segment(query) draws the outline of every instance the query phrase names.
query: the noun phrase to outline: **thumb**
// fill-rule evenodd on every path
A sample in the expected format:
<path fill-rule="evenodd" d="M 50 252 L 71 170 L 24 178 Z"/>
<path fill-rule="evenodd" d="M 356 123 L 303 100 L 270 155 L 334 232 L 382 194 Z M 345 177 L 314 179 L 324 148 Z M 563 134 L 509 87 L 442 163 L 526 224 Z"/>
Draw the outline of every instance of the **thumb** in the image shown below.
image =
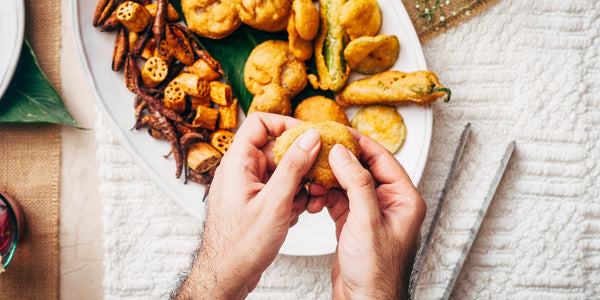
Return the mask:
<path fill-rule="evenodd" d="M 275 198 L 278 203 L 291 205 L 296 192 L 297 188 L 301 181 L 302 177 L 306 174 L 313 164 L 320 149 L 320 138 L 317 130 L 309 129 L 294 141 L 294 142 L 288 149 L 284 155 L 270 178 L 260 193 L 263 199 Z"/>
<path fill-rule="evenodd" d="M 376 195 L 374 180 L 370 172 L 365 169 L 354 155 L 341 144 L 336 144 L 331 150 L 329 154 L 329 160 L 330 166 L 341 187 L 346 190 L 349 203 L 349 218 L 357 218 L 362 220 L 368 222 L 381 218 L 381 212 L 379 208 L 378 199 Z"/>

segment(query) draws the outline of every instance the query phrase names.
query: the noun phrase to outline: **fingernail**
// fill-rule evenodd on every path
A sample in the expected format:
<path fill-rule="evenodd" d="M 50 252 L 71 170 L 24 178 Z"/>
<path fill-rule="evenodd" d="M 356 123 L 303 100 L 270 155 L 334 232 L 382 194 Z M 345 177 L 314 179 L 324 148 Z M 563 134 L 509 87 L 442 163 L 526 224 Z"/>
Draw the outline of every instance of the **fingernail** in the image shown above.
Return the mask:
<path fill-rule="evenodd" d="M 310 129 L 301 135 L 298 141 L 298 146 L 303 149 L 307 151 L 309 151 L 313 149 L 317 144 L 319 140 L 319 134 L 317 130 L 313 129 Z"/>
<path fill-rule="evenodd" d="M 340 144 L 336 144 L 331 150 L 329 155 L 330 155 L 335 163 L 339 165 L 344 165 L 348 164 L 351 160 L 352 158 L 350 153 L 344 146 Z"/>

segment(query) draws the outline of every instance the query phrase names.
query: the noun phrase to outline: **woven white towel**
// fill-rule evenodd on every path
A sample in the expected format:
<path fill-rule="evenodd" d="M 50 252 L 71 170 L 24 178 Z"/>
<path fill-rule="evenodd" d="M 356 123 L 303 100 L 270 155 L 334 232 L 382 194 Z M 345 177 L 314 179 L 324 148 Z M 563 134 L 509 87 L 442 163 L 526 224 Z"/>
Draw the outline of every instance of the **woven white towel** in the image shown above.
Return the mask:
<path fill-rule="evenodd" d="M 440 296 L 499 161 L 505 146 L 512 139 L 517 140 L 517 148 L 453 292 L 454 299 L 523 298 L 600 298 L 600 1 L 537 0 L 533 1 L 502 0 L 498 4 L 424 45 L 425 55 L 429 66 L 454 93 L 452 103 L 435 103 L 433 137 L 427 166 L 419 188 L 429 207 L 434 207 L 442 189 L 461 130 L 468 120 L 474 127 L 433 241 L 431 255 L 425 258 L 424 275 L 417 288 L 418 299 L 436 299 Z M 189 256 L 197 246 L 202 224 L 191 217 L 153 184 L 133 162 L 100 118 L 96 124 L 103 210 L 105 263 L 105 295 L 107 299 L 165 298 L 173 287 L 177 273 L 189 266 Z M 328 299 L 331 293 L 329 274 L 332 256 L 308 257 L 280 256 L 264 275 L 250 299 Z"/>

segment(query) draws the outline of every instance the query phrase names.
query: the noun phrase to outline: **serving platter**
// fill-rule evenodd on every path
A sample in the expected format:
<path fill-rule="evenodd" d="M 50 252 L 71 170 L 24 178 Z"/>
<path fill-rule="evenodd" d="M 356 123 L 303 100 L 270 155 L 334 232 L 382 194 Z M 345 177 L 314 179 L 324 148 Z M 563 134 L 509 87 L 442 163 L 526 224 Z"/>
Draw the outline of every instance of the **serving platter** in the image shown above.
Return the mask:
<path fill-rule="evenodd" d="M 92 26 L 92 17 L 97 0 L 72 0 L 72 10 L 77 50 L 97 104 L 120 142 L 146 174 L 177 203 L 193 216 L 202 221 L 205 217 L 206 207 L 202 201 L 204 194 L 204 186 L 194 183 L 184 184 L 182 179 L 175 179 L 175 164 L 172 158 L 164 159 L 163 155 L 170 151 L 170 145 L 166 142 L 150 138 L 145 131 L 131 131 L 134 121 L 133 93 L 126 89 L 121 72 L 117 73 L 112 71 L 110 66 L 115 34 L 101 32 Z M 432 125 L 432 106 L 405 105 L 396 107 L 402 115 L 407 129 L 407 136 L 403 147 L 395 156 L 402 164 L 416 186 L 419 182 L 425 166 L 430 144 Z M 326 211 L 312 215 L 305 213 L 300 216 L 298 224 L 291 229 L 279 253 L 290 255 L 320 255 L 334 253 L 337 243 L 335 237 L 335 227 Z M 396 0 L 379 0 L 383 16 L 380 34 L 393 34 L 398 37 L 401 47 L 400 55 L 392 69 L 407 72 L 426 69 L 425 59 L 417 36 L 410 19 L 401 2 Z M 358 110 L 358 107 L 350 107 L 345 110 L 350 120 Z M 362 77 L 357 74 L 351 74 L 350 81 Z"/>
<path fill-rule="evenodd" d="M 8 87 L 18 63 L 24 38 L 25 14 L 24 4 L 23 0 L 9 0 L 3 2 L 3 7 L 0 11 L 0 45 L 2 45 L 0 48 L 0 100 Z"/>

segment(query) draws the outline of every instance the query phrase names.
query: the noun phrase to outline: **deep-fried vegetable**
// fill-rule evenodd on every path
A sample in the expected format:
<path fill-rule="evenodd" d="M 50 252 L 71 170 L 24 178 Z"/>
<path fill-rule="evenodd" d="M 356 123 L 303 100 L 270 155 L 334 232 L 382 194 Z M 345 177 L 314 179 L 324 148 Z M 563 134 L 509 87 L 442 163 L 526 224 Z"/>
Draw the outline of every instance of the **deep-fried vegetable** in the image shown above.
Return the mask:
<path fill-rule="evenodd" d="M 213 102 L 219 105 L 224 106 L 229 106 L 232 102 L 233 98 L 232 94 L 232 90 L 230 86 L 217 81 L 210 81 L 210 97 Z"/>
<path fill-rule="evenodd" d="M 210 98 L 207 97 L 205 98 L 191 97 L 191 109 L 197 109 L 198 106 L 203 106 L 210 107 L 211 105 L 211 103 Z"/>
<path fill-rule="evenodd" d="M 343 51 L 348 41 L 348 37 L 345 28 L 339 23 L 338 16 L 340 9 L 346 0 L 319 0 L 319 10 L 321 22 L 319 32 L 315 42 L 315 58 L 317 70 L 319 78 L 319 87 L 324 90 L 339 91 L 344 85 L 350 72 L 343 55 Z"/>
<path fill-rule="evenodd" d="M 167 21 L 172 22 L 177 21 L 181 18 L 176 10 L 172 5 L 172 4 L 168 3 L 167 16 Z M 158 4 L 159 3 L 152 3 L 145 6 L 145 7 L 153 17 L 155 17 L 157 12 Z"/>
<path fill-rule="evenodd" d="M 121 28 L 118 33 L 116 39 L 113 51 L 112 68 L 113 71 L 120 71 L 124 65 L 128 51 L 128 46 L 129 44 L 126 35 L 125 29 Z"/>
<path fill-rule="evenodd" d="M 237 0 L 181 0 L 181 7 L 190 30 L 201 36 L 215 39 L 219 39 L 228 35 L 238 28 L 241 24 L 237 8 Z"/>
<path fill-rule="evenodd" d="M 220 129 L 213 132 L 210 137 L 210 144 L 216 149 L 223 154 L 225 154 L 233 141 L 234 133 L 231 132 L 226 130 Z"/>
<path fill-rule="evenodd" d="M 256 95 L 253 99 L 248 111 L 248 114 L 258 111 L 278 114 L 290 116 L 291 114 L 291 103 L 289 98 L 285 90 L 279 86 L 275 84 L 271 84 L 266 86 L 262 89 L 261 93 Z"/>
<path fill-rule="evenodd" d="M 334 101 L 328 98 L 321 96 L 314 96 L 306 99 L 299 103 L 294 112 L 294 118 L 308 122 L 317 122 L 334 121 L 350 127 L 350 123 L 343 109 Z"/>
<path fill-rule="evenodd" d="M 102 25 L 101 30 L 103 32 L 109 32 L 114 30 L 118 28 L 120 24 L 121 24 L 116 16 L 116 10 L 114 10 L 110 16 L 106 19 Z"/>
<path fill-rule="evenodd" d="M 143 48 L 143 49 L 140 54 L 140 58 L 141 57 L 147 60 L 155 56 L 154 54 L 156 47 L 156 40 L 154 37 L 147 42 Z M 163 58 L 163 60 L 166 64 L 166 62 Z"/>
<path fill-rule="evenodd" d="M 219 122 L 218 127 L 222 129 L 231 129 L 237 127 L 238 111 L 238 100 L 234 99 L 229 106 L 219 106 L 218 110 L 219 112 Z"/>
<path fill-rule="evenodd" d="M 157 57 L 152 57 L 146 61 L 142 70 L 142 77 L 144 84 L 148 87 L 155 87 L 163 81 L 166 77 L 168 73 L 168 66 L 161 58 Z"/>
<path fill-rule="evenodd" d="M 226 75 L 222 68 L 219 62 L 212 57 L 208 52 L 202 49 L 201 48 L 197 40 L 193 39 L 191 41 L 192 47 L 196 55 L 197 56 L 201 59 L 205 61 L 211 69 L 222 75 Z"/>
<path fill-rule="evenodd" d="M 178 27 L 172 24 L 167 24 L 165 30 L 165 36 L 167 43 L 169 53 L 180 61 L 186 65 L 192 65 L 195 60 L 195 55 L 188 38 L 187 33 L 183 31 Z"/>
<path fill-rule="evenodd" d="M 221 153 L 209 144 L 207 143 L 202 142 L 192 145 L 190 148 L 187 155 L 187 164 L 194 172 L 199 173 L 203 173 L 218 165 L 222 157 Z"/>
<path fill-rule="evenodd" d="M 287 27 L 289 48 L 294 57 L 300 60 L 305 61 L 312 57 L 313 47 L 312 39 L 308 40 L 303 39 L 299 34 L 297 27 L 303 27 L 301 26 L 296 26 L 294 15 L 294 12 L 292 11 L 289 19 Z"/>
<path fill-rule="evenodd" d="M 179 140 L 176 133 L 175 129 L 171 123 L 163 116 L 154 116 L 148 115 L 143 117 L 139 123 L 136 128 L 147 127 L 160 131 L 167 139 L 171 145 L 171 153 L 173 153 L 176 163 L 176 178 L 179 178 L 181 176 L 183 165 L 183 159 L 180 148 L 179 144 Z"/>
<path fill-rule="evenodd" d="M 365 106 L 355 115 L 351 122 L 352 127 L 375 140 L 393 154 L 397 152 L 400 149 L 404 142 L 406 137 L 406 128 L 401 115 L 397 112 L 396 107 L 380 105 Z"/>
<path fill-rule="evenodd" d="M 165 88 L 164 95 L 164 105 L 169 108 L 175 111 L 180 113 L 184 111 L 186 102 L 185 99 L 185 94 L 183 90 L 179 81 L 173 81 L 170 82 L 168 86 Z"/>
<path fill-rule="evenodd" d="M 158 43 L 165 39 L 165 28 L 167 20 L 168 0 L 158 0 L 157 5 L 156 12 L 154 18 L 154 22 L 152 27 L 152 31 Z M 156 49 L 159 51 L 161 49 Z M 165 53 L 160 53 L 163 54 Z"/>
<path fill-rule="evenodd" d="M 99 0 L 95 9 L 93 17 L 93 27 L 97 27 L 101 25 L 108 19 L 115 9 L 115 7 L 122 1 L 108 0 Z"/>
<path fill-rule="evenodd" d="M 435 101 L 442 96 L 447 95 L 445 101 L 449 101 L 451 96 L 451 91 L 439 83 L 437 76 L 433 73 L 428 71 L 418 71 L 410 73 L 405 73 L 398 71 L 386 71 L 361 80 L 354 81 L 344 88 L 340 93 L 336 94 L 336 101 L 343 107 L 350 105 L 367 105 L 374 104 L 397 105 L 413 102 L 420 105 L 425 105 Z"/>
<path fill-rule="evenodd" d="M 145 7 L 135 2 L 131 1 L 126 1 L 120 5 L 117 9 L 117 19 L 125 26 L 131 31 L 140 32 L 146 28 L 152 17 Z"/>
<path fill-rule="evenodd" d="M 197 60 L 196 60 L 193 65 L 189 66 L 188 69 L 191 73 L 196 75 L 203 79 L 210 81 L 214 80 L 220 77 L 221 75 L 207 63 L 207 61 L 201 58 Z"/>
<path fill-rule="evenodd" d="M 291 5 L 291 1 L 287 0 L 263 0 L 259 1 L 251 0 L 239 0 L 237 3 L 237 11 L 242 22 L 254 28 L 261 30 L 275 32 L 285 29 L 290 12 Z"/>
<path fill-rule="evenodd" d="M 135 41 L 133 48 L 130 49 L 130 53 L 136 58 L 137 58 L 145 47 L 146 44 L 151 40 L 152 36 L 151 26 L 146 28 L 139 34 L 137 34 L 137 38 Z"/>
<path fill-rule="evenodd" d="M 140 71 L 137 65 L 136 65 L 134 57 L 130 54 L 128 54 L 126 59 L 124 71 L 124 75 L 126 87 L 132 92 L 137 93 L 138 91 L 140 75 Z"/>
<path fill-rule="evenodd" d="M 196 116 L 193 121 L 192 125 L 198 126 L 212 130 L 214 130 L 216 126 L 216 122 L 219 114 L 218 110 L 207 107 L 202 106 L 198 106 Z"/>
<path fill-rule="evenodd" d="M 209 83 L 205 80 L 200 79 L 197 75 L 191 73 L 183 72 L 178 75 L 173 81 L 174 83 L 176 80 L 183 90 L 185 94 L 193 97 L 204 98 L 208 97 L 210 88 Z"/>
<path fill-rule="evenodd" d="M 301 38 L 305 40 L 309 41 L 313 40 L 316 36 L 318 32 L 319 26 L 319 15 L 318 11 L 314 5 L 311 0 L 293 0 L 292 7 L 294 22 L 296 30 Z"/>
<path fill-rule="evenodd" d="M 344 55 L 349 67 L 353 70 L 365 74 L 373 74 L 382 72 L 392 67 L 399 55 L 400 45 L 397 37 L 393 35 L 377 35 L 379 36 L 371 37 L 367 36 L 358 38 L 351 41 L 344 50 Z"/>
<path fill-rule="evenodd" d="M 355 39 L 362 36 L 371 36 L 376 35 L 380 28 L 382 16 L 380 8 L 377 0 L 349 0 L 339 9 L 339 21 L 341 25 L 345 27 L 348 34 L 351 39 Z"/>

